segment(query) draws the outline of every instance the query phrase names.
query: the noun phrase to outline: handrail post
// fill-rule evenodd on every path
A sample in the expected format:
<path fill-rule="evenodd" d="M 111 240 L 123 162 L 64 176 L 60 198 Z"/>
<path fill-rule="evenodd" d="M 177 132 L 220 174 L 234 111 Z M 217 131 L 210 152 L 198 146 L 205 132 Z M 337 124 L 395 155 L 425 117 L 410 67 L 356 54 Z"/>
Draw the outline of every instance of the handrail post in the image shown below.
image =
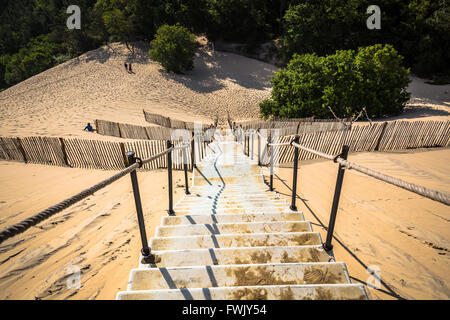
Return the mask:
<path fill-rule="evenodd" d="M 182 148 L 183 156 L 184 167 L 185 183 L 185 194 L 188 195 L 190 194 L 189 190 L 188 181 L 187 157 L 187 155 L 186 148 L 184 147 Z M 187 148 L 187 145 L 186 146 Z"/>
<path fill-rule="evenodd" d="M 141 252 L 145 259 L 151 256 L 150 249 L 148 243 L 145 226 L 140 195 L 137 177 L 136 170 L 130 171 L 130 173 L 135 204 L 136 209 L 141 239 L 142 243 L 142 247 Z M 126 153 L 128 163 L 128 167 L 136 163 L 135 153 L 132 150 Z"/>
<path fill-rule="evenodd" d="M 261 139 L 259 133 L 260 133 L 260 129 L 258 127 L 257 132 L 258 148 L 258 166 L 262 165 L 261 164 Z"/>
<path fill-rule="evenodd" d="M 269 145 L 272 143 L 272 139 L 271 135 L 268 139 L 268 146 L 270 149 L 270 187 L 270 191 L 273 191 L 273 176 L 274 158 L 274 146 Z"/>
<path fill-rule="evenodd" d="M 173 189 L 172 180 L 172 151 L 171 151 L 167 153 L 168 177 L 168 183 L 169 201 L 169 205 L 168 214 L 170 215 L 174 215 L 173 204 L 173 192 L 172 187 Z M 172 147 L 172 144 L 171 140 L 167 140 L 167 147 L 168 149 Z"/>
<path fill-rule="evenodd" d="M 191 149 L 191 157 L 192 169 L 192 173 L 194 170 L 195 167 L 196 169 L 195 154 L 195 134 L 196 133 L 192 132 Z"/>
<path fill-rule="evenodd" d="M 253 160 L 254 152 L 254 130 L 252 130 L 251 133 L 251 148 L 250 159 Z"/>
<path fill-rule="evenodd" d="M 334 229 L 341 190 L 342 188 L 343 179 L 345 171 L 345 167 L 340 164 L 339 165 L 337 179 L 336 183 L 334 196 L 332 206 L 327 234 L 326 242 L 322 247 L 327 251 L 333 250 L 333 246 L 331 243 L 333 236 Z M 342 149 L 342 153 L 338 156 L 342 158 L 342 159 L 347 160 L 348 153 L 349 149 L 349 146 L 344 145 Z"/>
<path fill-rule="evenodd" d="M 294 153 L 294 162 L 293 179 L 292 196 L 290 209 L 294 211 L 297 211 L 296 203 L 296 199 L 297 193 L 296 195 L 297 185 L 298 163 L 299 151 L 297 147 L 293 147 L 295 148 Z M 296 135 L 293 141 L 294 142 L 298 144 L 300 136 Z"/>
<path fill-rule="evenodd" d="M 247 155 L 249 158 L 250 154 L 250 134 L 252 133 L 248 132 L 247 133 Z"/>

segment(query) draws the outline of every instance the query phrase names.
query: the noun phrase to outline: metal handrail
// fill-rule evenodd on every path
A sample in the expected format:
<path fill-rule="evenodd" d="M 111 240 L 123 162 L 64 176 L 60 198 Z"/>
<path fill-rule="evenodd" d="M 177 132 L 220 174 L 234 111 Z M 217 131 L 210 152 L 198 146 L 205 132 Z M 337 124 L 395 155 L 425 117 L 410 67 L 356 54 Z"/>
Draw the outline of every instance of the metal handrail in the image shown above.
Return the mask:
<path fill-rule="evenodd" d="M 450 195 L 445 193 L 412 183 L 396 178 L 357 164 L 342 158 L 338 155 L 337 157 L 327 154 L 305 147 L 293 142 L 292 146 L 299 148 L 317 155 L 327 159 L 332 160 L 342 165 L 348 169 L 353 169 L 357 171 L 370 176 L 377 179 L 391 184 L 402 188 L 409 191 L 423 196 L 435 201 L 437 201 L 450 206 Z"/>
<path fill-rule="evenodd" d="M 340 196 L 345 169 L 352 169 L 377 179 L 402 188 L 443 204 L 450 205 L 450 195 L 445 193 L 399 179 L 365 167 L 349 161 L 347 159 L 349 147 L 344 145 L 340 154 L 336 156 L 331 155 L 303 146 L 299 144 L 299 137 L 297 134 L 292 141 L 287 143 L 272 143 L 270 137 L 265 144 L 267 148 L 271 148 L 269 187 L 272 192 L 273 188 L 273 168 L 274 164 L 273 157 L 273 148 L 277 146 L 285 146 L 290 145 L 295 147 L 294 158 L 293 186 L 292 193 L 292 199 L 290 209 L 297 210 L 295 203 L 297 182 L 298 160 L 299 154 L 297 149 L 300 149 L 326 159 L 331 160 L 339 164 L 338 174 L 335 189 L 330 217 L 329 226 L 327 230 L 327 238 L 323 246 L 325 250 L 330 251 L 333 247 L 331 243 L 333 236 L 334 228 Z M 257 136 L 262 136 L 257 132 Z"/>
<path fill-rule="evenodd" d="M 24 220 L 0 231 L 0 243 L 1 243 L 14 236 L 23 232 L 46 219 L 80 201 L 117 180 L 130 173 L 134 197 L 142 243 L 142 248 L 141 252 L 144 258 L 144 262 L 150 263 L 153 257 L 148 246 L 145 226 L 136 171 L 142 165 L 157 159 L 167 154 L 168 158 L 169 206 L 168 214 L 174 214 L 173 207 L 172 177 L 171 154 L 173 150 L 182 149 L 183 153 L 184 166 L 186 190 L 186 194 L 189 194 L 187 170 L 187 161 L 186 148 L 190 146 L 193 139 L 188 143 L 174 147 L 169 139 L 167 142 L 167 149 L 157 154 L 142 160 L 142 159 L 135 157 L 133 150 L 126 153 L 128 164 L 126 168 L 106 179 L 64 200 L 59 203 L 44 210 Z"/>

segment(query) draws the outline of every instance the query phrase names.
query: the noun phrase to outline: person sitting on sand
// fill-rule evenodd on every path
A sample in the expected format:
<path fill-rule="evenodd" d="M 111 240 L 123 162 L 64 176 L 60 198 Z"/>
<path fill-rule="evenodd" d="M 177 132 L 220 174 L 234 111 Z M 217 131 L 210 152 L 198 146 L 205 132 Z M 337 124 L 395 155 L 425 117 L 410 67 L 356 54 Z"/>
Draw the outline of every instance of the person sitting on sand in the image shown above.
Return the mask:
<path fill-rule="evenodd" d="M 94 132 L 94 130 L 90 123 L 87 123 L 87 125 L 84 129 L 85 132 L 86 130 L 90 132 Z"/>

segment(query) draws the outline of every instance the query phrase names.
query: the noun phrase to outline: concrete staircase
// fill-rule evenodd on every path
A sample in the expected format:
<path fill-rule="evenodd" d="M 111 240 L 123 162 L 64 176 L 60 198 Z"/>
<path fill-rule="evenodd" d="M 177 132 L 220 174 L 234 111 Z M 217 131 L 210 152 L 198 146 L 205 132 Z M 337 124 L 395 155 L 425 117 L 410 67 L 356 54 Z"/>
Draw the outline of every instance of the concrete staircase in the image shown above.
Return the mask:
<path fill-rule="evenodd" d="M 313 231 L 309 221 L 305 221 L 302 213 L 291 211 L 287 202 L 276 193 L 268 191 L 257 163 L 243 154 L 241 145 L 233 141 L 224 141 L 210 143 L 210 153 L 198 164 L 194 174 L 191 194 L 183 197 L 175 207 L 176 216 L 165 216 L 156 231 L 156 236 L 150 240 L 150 247 L 155 258 L 154 264 L 140 264 L 138 268 L 131 271 L 127 291 L 117 293 L 117 299 L 219 299 L 223 300 L 246 299 L 367 299 L 366 291 L 361 284 L 351 284 L 345 264 L 338 262 L 323 249 L 320 234 Z"/>

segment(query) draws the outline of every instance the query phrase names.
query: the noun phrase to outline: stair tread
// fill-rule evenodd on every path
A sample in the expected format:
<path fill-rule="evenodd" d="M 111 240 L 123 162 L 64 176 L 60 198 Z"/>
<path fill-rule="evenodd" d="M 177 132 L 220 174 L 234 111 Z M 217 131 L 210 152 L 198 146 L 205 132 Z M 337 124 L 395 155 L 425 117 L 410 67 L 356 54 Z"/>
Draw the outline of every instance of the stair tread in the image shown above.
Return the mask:
<path fill-rule="evenodd" d="M 214 223 L 240 222 L 265 221 L 303 221 L 305 216 L 300 212 L 288 212 L 284 213 L 269 213 L 247 214 L 227 214 L 205 215 L 193 214 L 181 216 L 166 216 L 162 218 L 161 225 L 176 225 L 191 224 Z"/>
<path fill-rule="evenodd" d="M 171 289 L 180 288 L 199 288 L 227 286 L 243 286 L 297 284 L 342 284 L 349 283 L 349 277 L 344 263 L 338 262 L 318 262 L 314 263 L 284 263 L 262 264 L 221 265 L 205 266 L 177 267 L 169 267 L 145 269 L 133 269 L 131 272 L 128 290 Z"/>
<path fill-rule="evenodd" d="M 194 225 L 162 226 L 157 227 L 156 232 L 156 237 L 173 236 L 194 235 L 225 234 L 265 233 L 286 232 L 311 232 L 312 229 L 309 221 L 276 221 L 274 222 L 251 222 L 229 223 L 194 224 Z"/>
<path fill-rule="evenodd" d="M 155 264 L 141 264 L 139 268 L 163 267 L 176 266 L 198 266 L 215 265 L 265 263 L 312 262 L 330 262 L 332 258 L 328 254 L 321 245 L 305 245 L 303 246 L 277 246 L 255 247 L 219 248 L 187 249 L 183 249 L 151 251 L 155 258 Z"/>
<path fill-rule="evenodd" d="M 321 240 L 320 233 L 316 232 L 293 232 L 289 233 L 264 233 L 221 235 L 176 236 L 170 237 L 155 237 L 150 239 L 150 247 L 154 250 L 163 250 L 176 248 L 181 249 L 231 247 L 245 247 L 268 246 L 310 245 L 321 245 Z"/>
<path fill-rule="evenodd" d="M 116 299 L 123 300 L 129 299 L 134 300 L 237 300 L 328 300 L 367 300 L 367 294 L 363 285 L 359 284 L 315 284 L 313 285 L 283 285 L 261 286 L 244 286 L 228 287 L 206 288 L 180 289 L 156 290 L 129 291 L 119 292 Z"/>

